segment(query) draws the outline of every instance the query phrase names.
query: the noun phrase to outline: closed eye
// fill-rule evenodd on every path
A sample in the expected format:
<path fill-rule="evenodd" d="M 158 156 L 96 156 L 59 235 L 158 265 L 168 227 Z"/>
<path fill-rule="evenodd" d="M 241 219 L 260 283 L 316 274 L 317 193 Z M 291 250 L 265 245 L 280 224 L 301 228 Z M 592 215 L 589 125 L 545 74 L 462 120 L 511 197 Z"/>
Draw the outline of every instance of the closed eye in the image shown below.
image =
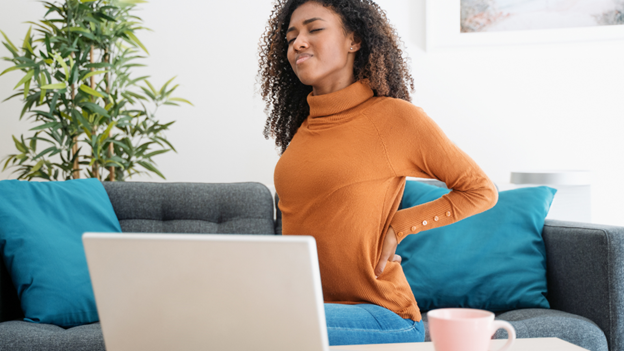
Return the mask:
<path fill-rule="evenodd" d="M 310 33 L 322 30 L 325 28 L 318 28 L 320 29 L 315 29 L 310 31 Z M 296 37 L 288 41 L 288 44 L 291 44 L 296 38 Z"/>

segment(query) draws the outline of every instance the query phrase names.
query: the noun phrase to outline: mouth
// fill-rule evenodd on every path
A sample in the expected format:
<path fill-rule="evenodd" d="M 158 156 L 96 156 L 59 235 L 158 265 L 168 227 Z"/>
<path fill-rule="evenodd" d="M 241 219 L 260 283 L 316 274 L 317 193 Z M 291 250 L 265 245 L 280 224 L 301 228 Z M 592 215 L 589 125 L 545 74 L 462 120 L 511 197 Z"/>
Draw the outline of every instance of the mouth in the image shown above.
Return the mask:
<path fill-rule="evenodd" d="M 306 61 L 313 56 L 311 55 L 304 55 L 300 56 L 296 61 L 297 66 L 298 65 Z"/>

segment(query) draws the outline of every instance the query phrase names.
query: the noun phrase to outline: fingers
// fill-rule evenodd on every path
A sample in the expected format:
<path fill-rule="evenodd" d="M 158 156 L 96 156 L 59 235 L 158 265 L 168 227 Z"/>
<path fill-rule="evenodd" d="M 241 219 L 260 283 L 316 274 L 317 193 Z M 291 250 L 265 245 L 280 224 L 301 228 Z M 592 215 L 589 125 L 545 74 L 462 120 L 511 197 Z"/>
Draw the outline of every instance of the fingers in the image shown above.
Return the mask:
<path fill-rule="evenodd" d="M 381 275 L 384 270 L 387 263 L 391 258 L 393 262 L 401 262 L 401 257 L 395 254 L 397 246 L 396 236 L 392 228 L 389 229 L 383 243 L 380 259 L 374 271 L 377 279 Z"/>
<path fill-rule="evenodd" d="M 385 259 L 383 254 L 382 257 L 375 270 L 376 278 L 382 273 L 385 268 L 388 259 Z M 395 262 L 401 263 L 402 262 L 402 258 L 400 255 L 394 254 L 392 261 Z M 389 258 L 390 254 L 386 256 Z"/>
<path fill-rule="evenodd" d="M 385 268 L 388 257 L 385 257 L 385 259 L 383 255 L 382 256 L 376 268 L 375 267 L 375 271 L 376 279 L 382 273 Z"/>

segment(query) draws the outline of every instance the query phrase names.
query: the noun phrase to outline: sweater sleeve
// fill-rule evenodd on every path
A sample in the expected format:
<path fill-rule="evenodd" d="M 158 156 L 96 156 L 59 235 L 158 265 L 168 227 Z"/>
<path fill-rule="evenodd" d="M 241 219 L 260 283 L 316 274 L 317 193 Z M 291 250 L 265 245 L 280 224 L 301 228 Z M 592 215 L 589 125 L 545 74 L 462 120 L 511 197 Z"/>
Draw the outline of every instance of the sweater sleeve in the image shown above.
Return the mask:
<path fill-rule="evenodd" d="M 394 229 L 399 243 L 408 235 L 454 223 L 465 218 L 489 209 L 495 205 L 498 199 L 498 193 L 496 187 L 481 168 L 466 153 L 461 150 L 446 136 L 438 125 L 420 108 L 408 102 L 395 100 L 386 110 L 384 121 L 372 119 L 377 128 L 385 147 L 389 163 L 396 176 L 407 176 L 423 178 L 435 178 L 445 183 L 452 191 L 438 199 L 427 203 L 397 211 L 391 221 L 390 226 Z"/>

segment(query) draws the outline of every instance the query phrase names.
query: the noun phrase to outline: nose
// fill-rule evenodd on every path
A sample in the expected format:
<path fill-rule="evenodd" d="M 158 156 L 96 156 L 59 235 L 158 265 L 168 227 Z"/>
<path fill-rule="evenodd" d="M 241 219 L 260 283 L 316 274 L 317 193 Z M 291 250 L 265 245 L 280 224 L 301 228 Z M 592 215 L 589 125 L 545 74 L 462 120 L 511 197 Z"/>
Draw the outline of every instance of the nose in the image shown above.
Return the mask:
<path fill-rule="evenodd" d="M 307 39 L 302 35 L 298 35 L 294 42 L 293 43 L 293 48 L 295 48 L 295 50 L 299 50 L 306 49 L 308 46 L 309 45 Z"/>

